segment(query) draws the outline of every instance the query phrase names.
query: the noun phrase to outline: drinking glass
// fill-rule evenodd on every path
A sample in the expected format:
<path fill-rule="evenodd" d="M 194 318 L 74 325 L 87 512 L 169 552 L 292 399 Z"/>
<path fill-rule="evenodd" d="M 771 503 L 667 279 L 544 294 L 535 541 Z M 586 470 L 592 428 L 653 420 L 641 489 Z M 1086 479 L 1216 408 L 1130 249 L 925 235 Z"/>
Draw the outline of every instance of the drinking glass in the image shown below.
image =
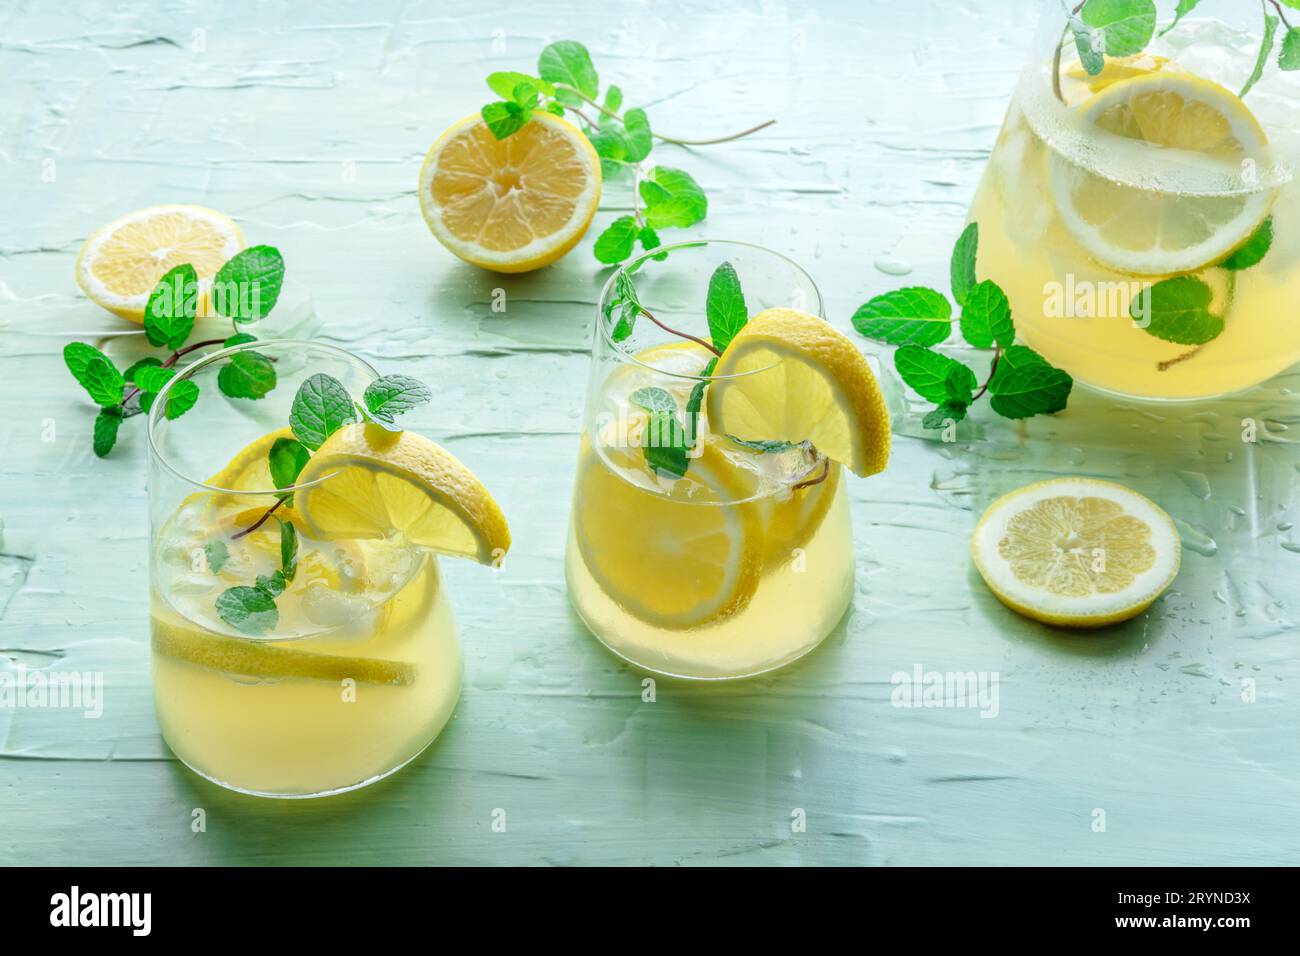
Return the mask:
<path fill-rule="evenodd" d="M 1151 31 L 1140 23 L 1107 29 L 1098 4 L 1049 3 L 969 214 L 979 227 L 978 277 L 995 280 L 1007 292 L 1021 339 L 1051 362 L 1092 387 L 1129 396 L 1160 399 L 1194 399 L 1234 392 L 1264 381 L 1300 359 L 1300 324 L 1293 316 L 1300 294 L 1300 196 L 1293 175 L 1300 144 L 1300 74 L 1278 69 L 1282 30 L 1264 58 L 1262 76 L 1252 82 L 1265 30 L 1260 4 L 1205 0 L 1175 24 L 1166 16 Z M 1300 26 L 1300 11 L 1281 9 Z"/>
<path fill-rule="evenodd" d="M 566 558 L 566 575 L 571 602 L 592 633 L 615 654 L 645 670 L 681 678 L 724 679 L 756 675 L 785 665 L 816 648 L 846 612 L 854 586 L 850 519 L 841 468 L 808 446 L 739 441 L 712 431 L 702 401 L 706 388 L 722 379 L 711 376 L 713 358 L 705 304 L 712 276 L 724 262 L 734 267 L 751 316 L 767 308 L 793 308 L 822 317 L 822 302 L 815 283 L 802 268 L 778 253 L 742 242 L 702 241 L 655 250 L 617 270 L 604 287 L 598 308 Z M 644 310 L 628 333 L 621 307 L 630 282 Z M 684 475 L 662 465 L 677 437 L 687 445 Z M 784 387 L 782 361 L 752 373 L 776 390 Z"/>
<path fill-rule="evenodd" d="M 267 453 L 277 438 L 287 437 L 291 403 L 303 381 L 316 373 L 328 373 L 356 397 L 379 375 L 367 362 L 339 348 L 312 342 L 285 340 L 239 344 L 201 359 L 171 378 L 149 413 L 149 465 L 151 640 L 155 708 L 164 739 L 178 758 L 200 775 L 231 789 L 262 796 L 307 797 L 342 792 L 378 780 L 412 760 L 437 737 L 457 703 L 463 660 L 435 554 L 407 543 L 399 533 L 379 538 L 331 540 L 311 535 L 300 512 L 271 479 Z M 231 625 L 216 606 L 222 592 L 272 577 L 283 565 L 282 543 L 288 534 L 297 539 L 296 569 L 275 600 L 275 617 L 257 635 Z M 217 380 L 254 351 L 275 366 L 275 388 L 259 400 L 224 395 Z M 178 418 L 167 417 L 169 403 L 198 387 L 197 404 Z M 313 485 L 336 481 L 330 474 Z"/>

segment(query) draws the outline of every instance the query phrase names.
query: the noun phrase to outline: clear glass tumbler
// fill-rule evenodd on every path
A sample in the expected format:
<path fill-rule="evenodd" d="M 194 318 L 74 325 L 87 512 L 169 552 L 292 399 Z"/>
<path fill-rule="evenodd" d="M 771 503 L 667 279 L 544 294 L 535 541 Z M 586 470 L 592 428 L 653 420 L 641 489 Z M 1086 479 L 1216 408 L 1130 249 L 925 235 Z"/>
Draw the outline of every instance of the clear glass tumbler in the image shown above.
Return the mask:
<path fill-rule="evenodd" d="M 172 377 L 149 411 L 149 465 L 151 634 L 155 707 L 164 738 L 176 756 L 197 773 L 230 789 L 264 796 L 307 797 L 339 792 L 371 783 L 408 763 L 436 738 L 455 708 L 461 683 L 462 655 L 435 553 L 408 544 L 401 534 L 339 539 L 312 537 L 301 512 L 272 481 L 267 454 L 277 439 L 287 437 L 291 403 L 302 382 L 316 373 L 329 374 L 357 398 L 378 375 L 365 361 L 339 348 L 303 340 L 243 344 L 205 357 Z M 287 538 L 295 543 L 294 571 L 275 600 L 273 618 L 263 609 L 257 629 L 232 626 L 217 605 L 223 591 L 272 579 L 285 563 Z M 276 386 L 259 400 L 223 395 L 217 379 L 255 352 L 274 365 Z M 198 387 L 195 406 L 175 419 L 167 417 L 169 402 L 188 399 Z M 316 485 L 344 479 L 326 475 Z M 305 484 L 293 486 L 300 500 Z"/>
<path fill-rule="evenodd" d="M 804 444 L 778 448 L 711 432 L 703 392 L 714 382 L 706 299 L 713 273 L 725 262 L 734 267 L 751 316 L 767 308 L 788 307 L 822 317 L 822 301 L 812 278 L 794 262 L 768 249 L 740 242 L 700 241 L 657 250 L 618 269 L 603 290 L 598 310 L 566 558 L 570 600 L 591 631 L 615 654 L 648 671 L 684 678 L 723 679 L 756 675 L 785 665 L 816 648 L 844 615 L 853 592 L 853 558 L 849 512 L 840 467 Z M 621 326 L 627 283 L 632 283 L 644 311 L 630 330 Z M 752 373 L 784 387 L 779 363 Z"/>

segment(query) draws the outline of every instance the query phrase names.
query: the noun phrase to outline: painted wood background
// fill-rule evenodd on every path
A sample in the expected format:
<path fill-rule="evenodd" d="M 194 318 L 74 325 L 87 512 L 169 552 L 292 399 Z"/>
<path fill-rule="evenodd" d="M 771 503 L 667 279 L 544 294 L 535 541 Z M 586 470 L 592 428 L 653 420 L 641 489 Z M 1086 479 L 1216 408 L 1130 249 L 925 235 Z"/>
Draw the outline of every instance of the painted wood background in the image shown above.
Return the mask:
<path fill-rule="evenodd" d="M 659 683 L 656 703 L 642 703 L 640 675 L 615 661 L 581 628 L 565 599 L 562 556 L 596 292 L 602 280 L 587 240 L 555 268 L 507 279 L 455 261 L 425 231 L 414 192 L 419 164 L 437 133 L 484 102 L 489 70 L 531 68 L 546 41 L 574 37 L 588 44 L 604 81 L 617 82 L 660 128 L 689 135 L 727 132 L 776 115 L 779 124 L 752 139 L 703 151 L 659 147 L 658 160 L 692 171 L 711 197 L 710 217 L 689 235 L 749 239 L 795 257 L 819 280 L 832 321 L 844 328 L 858 303 L 903 281 L 943 285 L 948 257 L 1002 116 L 1038 12 L 1036 2 L 503 2 L 139 3 L 15 1 L 0 5 L 0 666 L 103 672 L 103 717 L 58 710 L 0 709 L 0 863 L 389 863 L 1152 864 L 1300 862 L 1300 766 L 1296 583 L 1300 574 L 1296 374 L 1229 402 L 1157 408 L 1078 394 L 1067 414 L 1014 427 L 980 414 L 953 445 L 924 436 L 914 411 L 899 405 L 894 459 L 887 474 L 851 485 L 859 584 L 852 613 L 820 651 L 781 675 L 725 688 Z M 448 566 L 468 661 L 463 701 L 440 742 L 403 773 L 362 793 L 311 803 L 258 802 L 210 786 L 171 760 L 152 719 L 147 642 L 145 445 L 138 419 L 106 462 L 90 454 L 91 410 L 60 362 L 61 345 L 125 330 L 78 293 L 72 261 L 91 230 L 124 211 L 164 201 L 207 204 L 235 216 L 249 239 L 283 249 L 293 283 L 277 322 L 436 384 L 438 397 L 410 426 L 444 442 L 486 479 L 512 520 L 516 545 L 502 573 Z M 1133 623 L 1091 637 L 1056 633 L 1010 614 L 983 588 L 966 555 L 973 520 L 1002 491 L 1058 473 L 1115 477 L 1155 498 L 1177 518 L 1186 543 L 1183 572 L 1168 595 Z M 999 673 L 999 713 L 891 707 L 891 676 L 915 668 Z M 608 187 L 597 227 L 629 205 L 625 186 Z M 1242 442 L 1244 417 L 1260 422 L 1258 443 Z M 507 290 L 508 312 L 489 311 L 493 289 Z M 207 832 L 191 832 L 193 809 L 206 810 Z M 490 826 L 496 808 L 507 812 L 505 833 Z"/>

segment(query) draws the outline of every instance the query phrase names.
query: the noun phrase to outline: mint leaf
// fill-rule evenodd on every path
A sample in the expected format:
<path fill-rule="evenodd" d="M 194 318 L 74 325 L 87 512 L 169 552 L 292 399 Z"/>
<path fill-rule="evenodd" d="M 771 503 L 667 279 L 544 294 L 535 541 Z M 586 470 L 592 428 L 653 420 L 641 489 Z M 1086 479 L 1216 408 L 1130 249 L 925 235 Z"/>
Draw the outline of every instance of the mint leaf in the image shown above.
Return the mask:
<path fill-rule="evenodd" d="M 296 574 L 298 555 L 298 542 L 296 528 L 290 521 L 280 521 L 280 546 L 281 568 L 279 572 L 285 581 L 292 581 Z"/>
<path fill-rule="evenodd" d="M 326 439 L 341 427 L 356 421 L 356 413 L 351 399 L 347 391 L 339 381 L 324 373 L 316 373 L 303 382 L 295 395 L 289 419 L 290 426 L 295 436 L 311 450 L 316 451 Z"/>
<path fill-rule="evenodd" d="M 927 348 L 916 345 L 904 345 L 897 349 L 894 355 L 895 367 L 903 381 L 924 398 L 932 402 L 941 403 L 952 397 L 947 382 L 949 374 L 955 374 L 963 381 L 968 381 L 971 393 L 977 384 L 974 372 L 956 360 Z"/>
<path fill-rule="evenodd" d="M 929 429 L 941 429 L 947 427 L 949 422 L 956 423 L 961 421 L 965 418 L 967 413 L 968 403 L 944 402 L 926 414 L 922 420 L 922 427 Z"/>
<path fill-rule="evenodd" d="M 729 440 L 741 446 L 761 454 L 780 453 L 796 447 L 796 443 L 783 440 L 744 440 L 731 435 L 726 435 Z"/>
<path fill-rule="evenodd" d="M 187 379 L 173 384 L 167 394 L 167 403 L 164 414 L 169 421 L 177 419 L 196 404 L 200 393 L 199 386 L 191 380 Z M 147 397 L 152 405 L 153 394 L 146 394 L 142 399 Z"/>
<path fill-rule="evenodd" d="M 947 403 L 968 406 L 973 400 L 973 395 L 977 382 L 972 370 L 960 363 L 957 367 L 949 369 L 944 381 Z"/>
<path fill-rule="evenodd" d="M 133 383 L 144 392 L 158 393 L 168 381 L 176 374 L 172 368 L 165 368 L 160 365 L 143 368 L 137 372 Z"/>
<path fill-rule="evenodd" d="M 1012 371 L 1034 365 L 1050 367 L 1049 362 L 1028 347 L 1016 345 L 1005 349 L 999 356 L 994 359 L 989 386 L 989 390 L 994 393 L 999 392 L 1000 385 Z"/>
<path fill-rule="evenodd" d="M 698 430 L 698 418 L 702 405 L 704 393 L 709 381 L 698 381 L 693 387 L 688 399 L 686 407 L 687 429 L 690 444 L 694 446 Z M 711 376 L 716 366 L 718 358 L 714 356 L 699 373 L 703 379 Z"/>
<path fill-rule="evenodd" d="M 593 247 L 593 254 L 598 261 L 607 264 L 616 264 L 626 259 L 632 254 L 640 230 L 633 216 L 623 216 L 613 221 L 598 237 Z"/>
<path fill-rule="evenodd" d="M 115 408 L 103 408 L 96 417 L 93 427 L 93 451 L 96 456 L 101 458 L 106 457 L 115 445 L 119 427 L 123 419 L 120 411 Z"/>
<path fill-rule="evenodd" d="M 910 287 L 893 291 L 875 297 L 859 307 L 852 318 L 852 323 L 859 333 L 870 339 L 893 345 L 913 344 L 924 346 L 934 345 L 947 338 L 951 330 L 951 306 L 946 298 L 932 289 L 921 287 Z"/>
<path fill-rule="evenodd" d="M 631 400 L 651 414 L 647 424 L 646 443 L 643 450 L 647 462 L 658 472 L 664 472 L 679 478 L 685 475 L 689 465 L 687 436 L 677 417 L 677 404 L 672 395 L 662 388 L 644 387 L 633 392 Z"/>
<path fill-rule="evenodd" d="M 1059 411 L 1066 407 L 1073 382 L 1068 374 L 1049 365 L 1031 363 L 1022 367 L 1013 369 L 996 378 L 998 387 L 995 393 L 991 383 L 991 408 L 1005 418 L 1018 419 Z"/>
<path fill-rule="evenodd" d="M 972 222 L 965 227 L 954 248 L 950 264 L 950 281 L 954 299 L 959 306 L 964 306 L 967 293 L 978 282 L 975 271 L 978 245 L 978 223 Z"/>
<path fill-rule="evenodd" d="M 265 591 L 273 598 L 280 596 L 285 589 L 287 582 L 281 571 L 277 570 L 268 575 L 257 575 L 256 580 L 256 588 Z"/>
<path fill-rule="evenodd" d="M 620 271 L 615 278 L 613 295 L 605 305 L 604 316 L 606 322 L 615 325 L 610 335 L 615 342 L 623 341 L 631 335 L 634 329 L 636 319 L 643 310 L 630 276 L 626 271 Z M 618 310 L 618 318 L 614 317 L 614 310 Z"/>
<path fill-rule="evenodd" d="M 1280 21 L 1278 17 L 1266 14 L 1264 31 L 1262 35 L 1256 63 L 1250 76 L 1238 95 L 1240 99 L 1244 98 L 1262 77 L 1274 44 L 1275 37 Z"/>
<path fill-rule="evenodd" d="M 268 465 L 271 478 L 276 488 L 285 488 L 293 485 L 310 458 L 311 452 L 305 445 L 293 438 L 282 437 L 275 440 L 268 453 Z M 292 492 L 282 496 L 287 506 L 292 507 Z"/>
<path fill-rule="evenodd" d="M 563 117 L 565 114 L 565 106 L 559 102 L 552 100 L 546 104 L 545 110 L 553 115 Z"/>
<path fill-rule="evenodd" d="M 621 107 L 623 100 L 623 94 L 620 87 L 611 84 L 605 91 L 603 103 L 604 109 L 612 113 L 617 113 Z M 598 119 L 598 125 L 603 126 L 618 120 L 602 112 Z"/>
<path fill-rule="evenodd" d="M 1294 71 L 1300 69 L 1300 28 L 1290 27 L 1284 36 L 1278 61 L 1279 68 L 1284 71 Z"/>
<path fill-rule="evenodd" d="M 515 89 L 522 85 L 529 85 L 536 91 L 548 97 L 555 95 L 554 86 L 545 80 L 522 73 L 510 71 L 502 71 L 489 74 L 485 81 L 492 91 L 505 100 L 513 99 Z"/>
<path fill-rule="evenodd" d="M 70 342 L 63 348 L 63 356 L 67 367 L 76 380 L 84 386 L 85 382 L 84 376 L 86 369 L 92 360 L 98 358 L 108 362 L 107 356 L 99 350 L 87 344 L 80 342 Z"/>
<path fill-rule="evenodd" d="M 219 539 L 214 539 L 205 544 L 204 551 L 208 567 L 213 574 L 219 573 L 229 559 L 229 550 L 225 542 Z"/>
<path fill-rule="evenodd" d="M 223 349 L 257 341 L 256 336 L 246 333 L 241 332 L 228 337 L 223 344 Z"/>
<path fill-rule="evenodd" d="M 398 416 L 430 402 L 433 396 L 431 391 L 423 382 L 408 376 L 395 374 L 383 376 L 368 385 L 363 396 L 366 407 L 373 416 L 383 422 L 391 423 Z"/>
<path fill-rule="evenodd" d="M 275 387 L 277 379 L 274 364 L 266 356 L 254 351 L 236 352 L 218 372 L 218 386 L 223 393 L 232 398 L 261 399 Z"/>
<path fill-rule="evenodd" d="M 1179 24 L 1182 18 L 1192 11 L 1198 4 L 1201 0 L 1178 0 L 1175 12 L 1174 20 L 1159 32 L 1158 36 L 1163 36 Z"/>
<path fill-rule="evenodd" d="M 1216 338 L 1224 330 L 1224 319 L 1209 312 L 1209 305 L 1212 299 L 1212 289 L 1204 281 L 1192 276 L 1182 276 L 1155 283 L 1133 298 L 1130 307 L 1130 312 L 1135 321 L 1142 321 L 1149 316 L 1150 322 L 1145 328 L 1146 332 L 1163 340 L 1180 344 L 1199 345 Z"/>
<path fill-rule="evenodd" d="M 193 264 L 185 263 L 173 268 L 162 276 L 151 292 L 144 311 L 143 322 L 147 340 L 154 346 L 178 349 L 193 331 L 198 302 L 198 276 Z"/>
<path fill-rule="evenodd" d="M 706 300 L 706 317 L 714 346 L 720 354 L 747 322 L 748 311 L 738 275 L 733 265 L 725 261 L 715 269 L 710 279 Z"/>
<path fill-rule="evenodd" d="M 1105 65 L 1104 49 L 1106 41 L 1104 31 L 1092 28 L 1075 18 L 1070 18 L 1069 25 L 1082 65 L 1089 76 L 1095 76 L 1101 73 Z"/>
<path fill-rule="evenodd" d="M 123 374 L 124 379 L 129 383 L 136 384 L 136 377 L 142 369 L 158 367 L 162 365 L 161 360 L 153 356 L 147 356 L 138 360 L 130 366 L 127 369 Z"/>
<path fill-rule="evenodd" d="M 78 379 L 92 399 L 97 404 L 103 407 L 117 406 L 122 401 L 125 387 L 125 380 L 121 374 L 106 357 L 99 355 L 91 358 L 82 369 Z"/>
<path fill-rule="evenodd" d="M 627 164 L 630 146 L 625 134 L 618 126 L 612 125 L 587 134 L 588 138 L 601 160 L 602 175 L 614 176 Z"/>
<path fill-rule="evenodd" d="M 1112 57 L 1126 57 L 1141 53 L 1153 37 L 1157 18 L 1157 11 L 1154 0 L 1087 0 L 1082 9 L 1081 20 L 1088 27 L 1095 31 L 1100 30 L 1104 38 L 1104 48 L 1095 52 Z"/>
<path fill-rule="evenodd" d="M 647 177 L 641 180 L 639 188 L 640 194 L 646 205 L 645 218 L 647 224 L 656 229 L 670 227 L 684 228 L 692 225 L 707 217 L 707 198 L 693 178 L 686 172 L 666 167 L 658 166 L 651 169 Z"/>
<path fill-rule="evenodd" d="M 1001 288 L 990 279 L 977 283 L 968 290 L 960 319 L 961 332 L 966 341 L 977 348 L 990 348 L 995 341 L 1002 348 L 1012 345 L 1015 335 L 1009 303 Z"/>
<path fill-rule="evenodd" d="M 630 163 L 637 163 L 645 159 L 651 151 L 653 144 L 653 139 L 647 115 L 643 109 L 635 108 L 627 111 L 624 115 L 623 120 L 626 137 L 627 149 L 626 161 Z"/>
<path fill-rule="evenodd" d="M 1271 216 L 1266 218 L 1248 240 L 1221 263 L 1223 268 L 1233 271 L 1239 271 L 1251 268 L 1263 260 L 1269 251 L 1273 240 L 1273 220 Z"/>
<path fill-rule="evenodd" d="M 497 140 L 503 140 L 521 129 L 531 118 L 530 113 L 516 103 L 508 101 L 501 101 L 487 104 L 481 108 L 480 114 L 488 129 Z"/>
<path fill-rule="evenodd" d="M 266 590 L 260 587 L 236 586 L 223 591 L 217 598 L 215 604 L 217 612 L 226 623 L 247 634 L 258 635 L 275 627 L 278 622 L 278 614 L 273 596 Z"/>
<path fill-rule="evenodd" d="M 573 88 L 587 98 L 594 100 L 599 92 L 598 76 L 587 50 L 580 42 L 566 40 L 553 43 L 544 48 L 539 57 L 538 72 L 541 78 L 553 84 L 564 84 Z"/>
<path fill-rule="evenodd" d="M 260 320 L 274 308 L 281 291 L 285 269 L 283 259 L 278 249 L 267 245 L 258 245 L 244 249 L 222 265 L 214 277 L 212 288 L 213 305 L 216 311 L 236 323 L 245 323 Z"/>
<path fill-rule="evenodd" d="M 656 231 L 652 228 L 648 226 L 643 226 L 638 233 L 638 238 L 644 250 L 648 252 L 661 246 L 661 241 Z M 657 261 L 661 261 L 667 257 L 666 253 L 654 257 Z"/>

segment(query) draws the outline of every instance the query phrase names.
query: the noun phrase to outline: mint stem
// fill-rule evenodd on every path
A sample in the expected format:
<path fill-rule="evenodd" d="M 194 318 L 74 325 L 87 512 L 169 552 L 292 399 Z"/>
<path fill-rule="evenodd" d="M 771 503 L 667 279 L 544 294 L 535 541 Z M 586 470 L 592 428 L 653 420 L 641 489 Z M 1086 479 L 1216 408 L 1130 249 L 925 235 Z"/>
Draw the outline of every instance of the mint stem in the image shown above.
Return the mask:
<path fill-rule="evenodd" d="M 267 510 L 254 524 L 232 536 L 232 540 L 236 540 L 247 535 L 252 533 L 262 526 L 287 499 L 282 498 Z"/>
<path fill-rule="evenodd" d="M 1283 9 L 1278 0 L 1269 0 L 1269 2 L 1275 9 L 1282 23 L 1288 30 L 1292 29 L 1291 25 L 1287 19 Z"/>
<path fill-rule="evenodd" d="M 664 142 L 685 146 L 699 146 L 720 144 L 742 138 L 775 124 L 776 119 L 771 119 L 743 131 L 717 138 L 702 140 L 692 140 L 673 137 L 651 131 L 654 137 Z M 576 89 L 566 84 L 556 84 L 557 88 L 562 88 L 570 92 L 605 115 L 622 122 L 621 115 L 586 96 Z M 582 115 L 576 108 L 569 106 L 565 108 Z"/>
<path fill-rule="evenodd" d="M 672 328 L 663 323 L 648 310 L 641 306 L 639 306 L 641 313 L 663 330 L 667 332 L 700 345 L 707 349 L 715 355 L 721 357 L 721 352 L 710 343 L 687 333 Z"/>
<path fill-rule="evenodd" d="M 980 398 L 987 390 L 996 372 L 1001 353 L 1000 345 L 994 344 L 994 356 L 991 364 L 988 378 L 979 390 L 971 398 L 972 403 Z"/>
<path fill-rule="evenodd" d="M 164 368 L 172 368 L 180 358 L 200 348 L 224 343 L 225 339 L 217 338 L 195 343 L 173 352 L 160 366 Z M 123 397 L 121 404 L 124 405 L 141 392 L 139 387 L 134 385 Z"/>
<path fill-rule="evenodd" d="M 792 490 L 797 490 L 817 485 L 827 480 L 829 475 L 830 459 L 823 457 L 823 467 L 820 475 L 816 478 L 798 483 L 792 486 Z"/>

